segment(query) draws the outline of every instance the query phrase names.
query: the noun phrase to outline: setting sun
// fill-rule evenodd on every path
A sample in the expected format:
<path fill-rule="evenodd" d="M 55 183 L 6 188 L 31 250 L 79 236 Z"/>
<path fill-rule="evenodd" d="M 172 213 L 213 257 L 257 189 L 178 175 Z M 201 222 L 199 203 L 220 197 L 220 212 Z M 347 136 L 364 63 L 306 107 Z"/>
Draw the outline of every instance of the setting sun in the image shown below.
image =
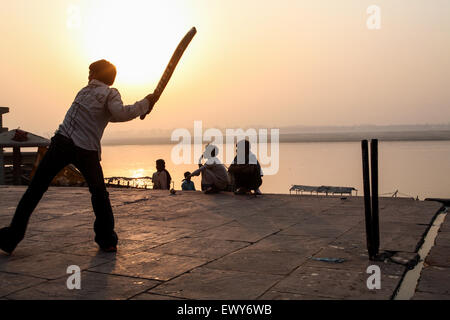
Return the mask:
<path fill-rule="evenodd" d="M 135 170 L 131 170 L 131 173 L 130 177 L 133 178 L 139 178 L 143 177 L 147 174 L 146 170 L 145 170 L 141 168 Z"/>
<path fill-rule="evenodd" d="M 143 1 L 135 0 L 126 2 L 120 1 L 99 1 L 92 4 L 83 28 L 87 58 L 91 61 L 104 58 L 115 64 L 118 69 L 117 81 L 122 84 L 131 85 L 143 85 L 157 82 L 179 41 L 186 32 L 189 26 L 185 18 L 189 10 L 181 10 L 180 6 L 176 7 L 167 2 L 159 1 Z"/>

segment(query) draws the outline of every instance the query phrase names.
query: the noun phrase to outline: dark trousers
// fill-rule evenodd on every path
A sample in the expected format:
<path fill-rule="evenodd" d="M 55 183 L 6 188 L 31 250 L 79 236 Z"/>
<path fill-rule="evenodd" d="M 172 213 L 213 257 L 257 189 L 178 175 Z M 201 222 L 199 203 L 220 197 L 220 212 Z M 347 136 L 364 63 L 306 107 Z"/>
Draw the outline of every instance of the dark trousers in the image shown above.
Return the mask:
<path fill-rule="evenodd" d="M 260 173 L 260 167 L 254 164 L 232 164 L 229 169 L 230 174 L 231 174 L 234 181 L 234 188 L 238 189 L 242 187 L 251 190 L 255 190 L 259 188 L 262 184 L 262 179 Z"/>
<path fill-rule="evenodd" d="M 9 229 L 16 243 L 19 243 L 24 237 L 29 219 L 32 213 L 53 179 L 63 168 L 69 164 L 75 165 L 83 175 L 89 187 L 93 209 L 96 217 L 94 225 L 94 230 L 96 235 L 95 240 L 101 248 L 117 245 L 118 239 L 114 229 L 114 219 L 108 193 L 104 182 L 104 178 L 97 151 L 85 150 L 74 145 L 73 141 L 60 134 L 56 134 L 52 139 L 49 149 L 42 159 L 28 188 L 19 203 Z"/>

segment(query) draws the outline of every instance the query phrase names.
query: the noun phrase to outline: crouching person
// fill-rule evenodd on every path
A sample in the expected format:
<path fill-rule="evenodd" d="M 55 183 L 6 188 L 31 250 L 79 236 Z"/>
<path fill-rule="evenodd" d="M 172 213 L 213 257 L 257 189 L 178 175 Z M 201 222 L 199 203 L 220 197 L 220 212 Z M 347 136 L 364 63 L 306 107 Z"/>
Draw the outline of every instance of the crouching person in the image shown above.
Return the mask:
<path fill-rule="evenodd" d="M 202 190 L 206 194 L 215 193 L 226 190 L 229 183 L 229 179 L 227 171 L 224 165 L 220 161 L 217 157 L 218 153 L 218 148 L 213 145 L 207 145 L 203 154 L 201 158 L 200 157 L 199 169 L 193 172 L 192 172 L 190 176 L 199 176 L 201 173 L 201 184 Z M 202 158 L 207 159 L 203 165 L 202 163 Z"/>
<path fill-rule="evenodd" d="M 262 184 L 262 177 L 263 175 L 261 167 L 255 155 L 250 150 L 250 142 L 246 140 L 242 140 L 237 143 L 236 150 L 237 154 L 229 168 L 228 171 L 234 180 L 235 194 L 245 194 L 251 192 L 252 190 L 257 194 L 261 194 L 260 187 Z"/>

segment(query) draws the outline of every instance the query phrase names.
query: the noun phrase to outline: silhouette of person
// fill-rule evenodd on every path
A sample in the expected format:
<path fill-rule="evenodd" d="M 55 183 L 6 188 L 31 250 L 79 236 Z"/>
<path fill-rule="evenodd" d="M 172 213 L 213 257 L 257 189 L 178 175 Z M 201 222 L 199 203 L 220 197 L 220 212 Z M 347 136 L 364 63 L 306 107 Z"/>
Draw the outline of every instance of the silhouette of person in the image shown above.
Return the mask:
<path fill-rule="evenodd" d="M 185 179 L 183 179 L 182 186 L 182 190 L 189 191 L 196 191 L 194 182 L 192 181 L 191 180 L 191 173 L 188 171 L 184 173 L 184 175 Z"/>
<path fill-rule="evenodd" d="M 154 173 L 152 177 L 153 187 L 153 189 L 158 190 L 156 189 L 163 190 L 169 190 L 170 188 L 171 178 L 170 173 L 166 170 L 165 165 L 165 161 L 162 159 L 158 159 L 156 162 L 156 166 L 157 172 Z"/>
<path fill-rule="evenodd" d="M 234 181 L 235 191 L 236 194 L 245 194 L 254 190 L 255 194 L 261 194 L 259 188 L 262 184 L 262 177 L 263 175 L 261 167 L 255 155 L 250 151 L 251 147 L 249 140 L 242 140 L 237 143 L 236 148 L 237 154 L 228 170 Z"/>
<path fill-rule="evenodd" d="M 199 167 L 196 171 L 192 172 L 190 176 L 198 176 L 201 174 L 202 177 L 201 182 L 202 190 L 207 194 L 211 193 L 215 193 L 226 190 L 229 183 L 229 179 L 227 171 L 224 165 L 220 161 L 217 157 L 218 153 L 218 148 L 212 144 L 208 144 L 205 149 L 203 154 L 199 161 Z M 202 159 L 207 159 L 203 165 L 202 163 Z"/>
<path fill-rule="evenodd" d="M 63 121 L 53 137 L 49 148 L 39 165 L 34 176 L 19 203 L 9 227 L 0 229 L 0 249 L 11 254 L 25 235 L 29 218 L 53 179 L 58 172 L 69 164 L 75 165 L 83 175 L 89 187 L 93 209 L 96 217 L 94 225 L 95 239 L 100 248 L 108 252 L 117 252 L 118 237 L 114 230 L 114 218 L 108 193 L 105 186 L 102 168 L 100 164 L 101 156 L 101 147 L 100 142 L 105 128 L 109 122 L 124 122 L 149 113 L 157 101 L 157 97 L 151 94 L 132 105 L 124 106 L 119 91 L 110 87 L 114 82 L 116 75 L 116 66 L 105 60 L 100 60 L 93 63 L 89 66 L 88 85 L 80 90 L 76 96 Z"/>

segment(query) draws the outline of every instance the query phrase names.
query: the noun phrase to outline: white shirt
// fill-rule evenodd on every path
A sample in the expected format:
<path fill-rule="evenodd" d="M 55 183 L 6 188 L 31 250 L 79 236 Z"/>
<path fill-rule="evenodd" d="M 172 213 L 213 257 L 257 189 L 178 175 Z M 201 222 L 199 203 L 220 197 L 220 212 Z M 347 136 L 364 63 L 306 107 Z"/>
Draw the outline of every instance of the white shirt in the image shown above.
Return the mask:
<path fill-rule="evenodd" d="M 95 79 L 90 81 L 88 85 L 79 91 L 74 101 L 66 114 L 63 123 L 59 126 L 58 133 L 72 139 L 75 145 L 81 148 L 88 150 L 98 151 L 99 159 L 101 159 L 101 146 L 100 141 L 103 135 L 104 130 L 109 122 L 125 122 L 147 113 L 149 109 L 149 103 L 147 98 L 137 102 L 133 105 L 124 106 L 119 91 Z"/>
<path fill-rule="evenodd" d="M 205 170 L 209 170 L 214 178 L 214 184 L 218 187 L 222 189 L 226 188 L 229 182 L 228 174 L 226 169 L 224 165 L 220 161 L 217 157 L 211 157 L 206 160 L 205 164 L 198 169 L 191 173 L 191 176 L 197 176 L 204 172 Z"/>

